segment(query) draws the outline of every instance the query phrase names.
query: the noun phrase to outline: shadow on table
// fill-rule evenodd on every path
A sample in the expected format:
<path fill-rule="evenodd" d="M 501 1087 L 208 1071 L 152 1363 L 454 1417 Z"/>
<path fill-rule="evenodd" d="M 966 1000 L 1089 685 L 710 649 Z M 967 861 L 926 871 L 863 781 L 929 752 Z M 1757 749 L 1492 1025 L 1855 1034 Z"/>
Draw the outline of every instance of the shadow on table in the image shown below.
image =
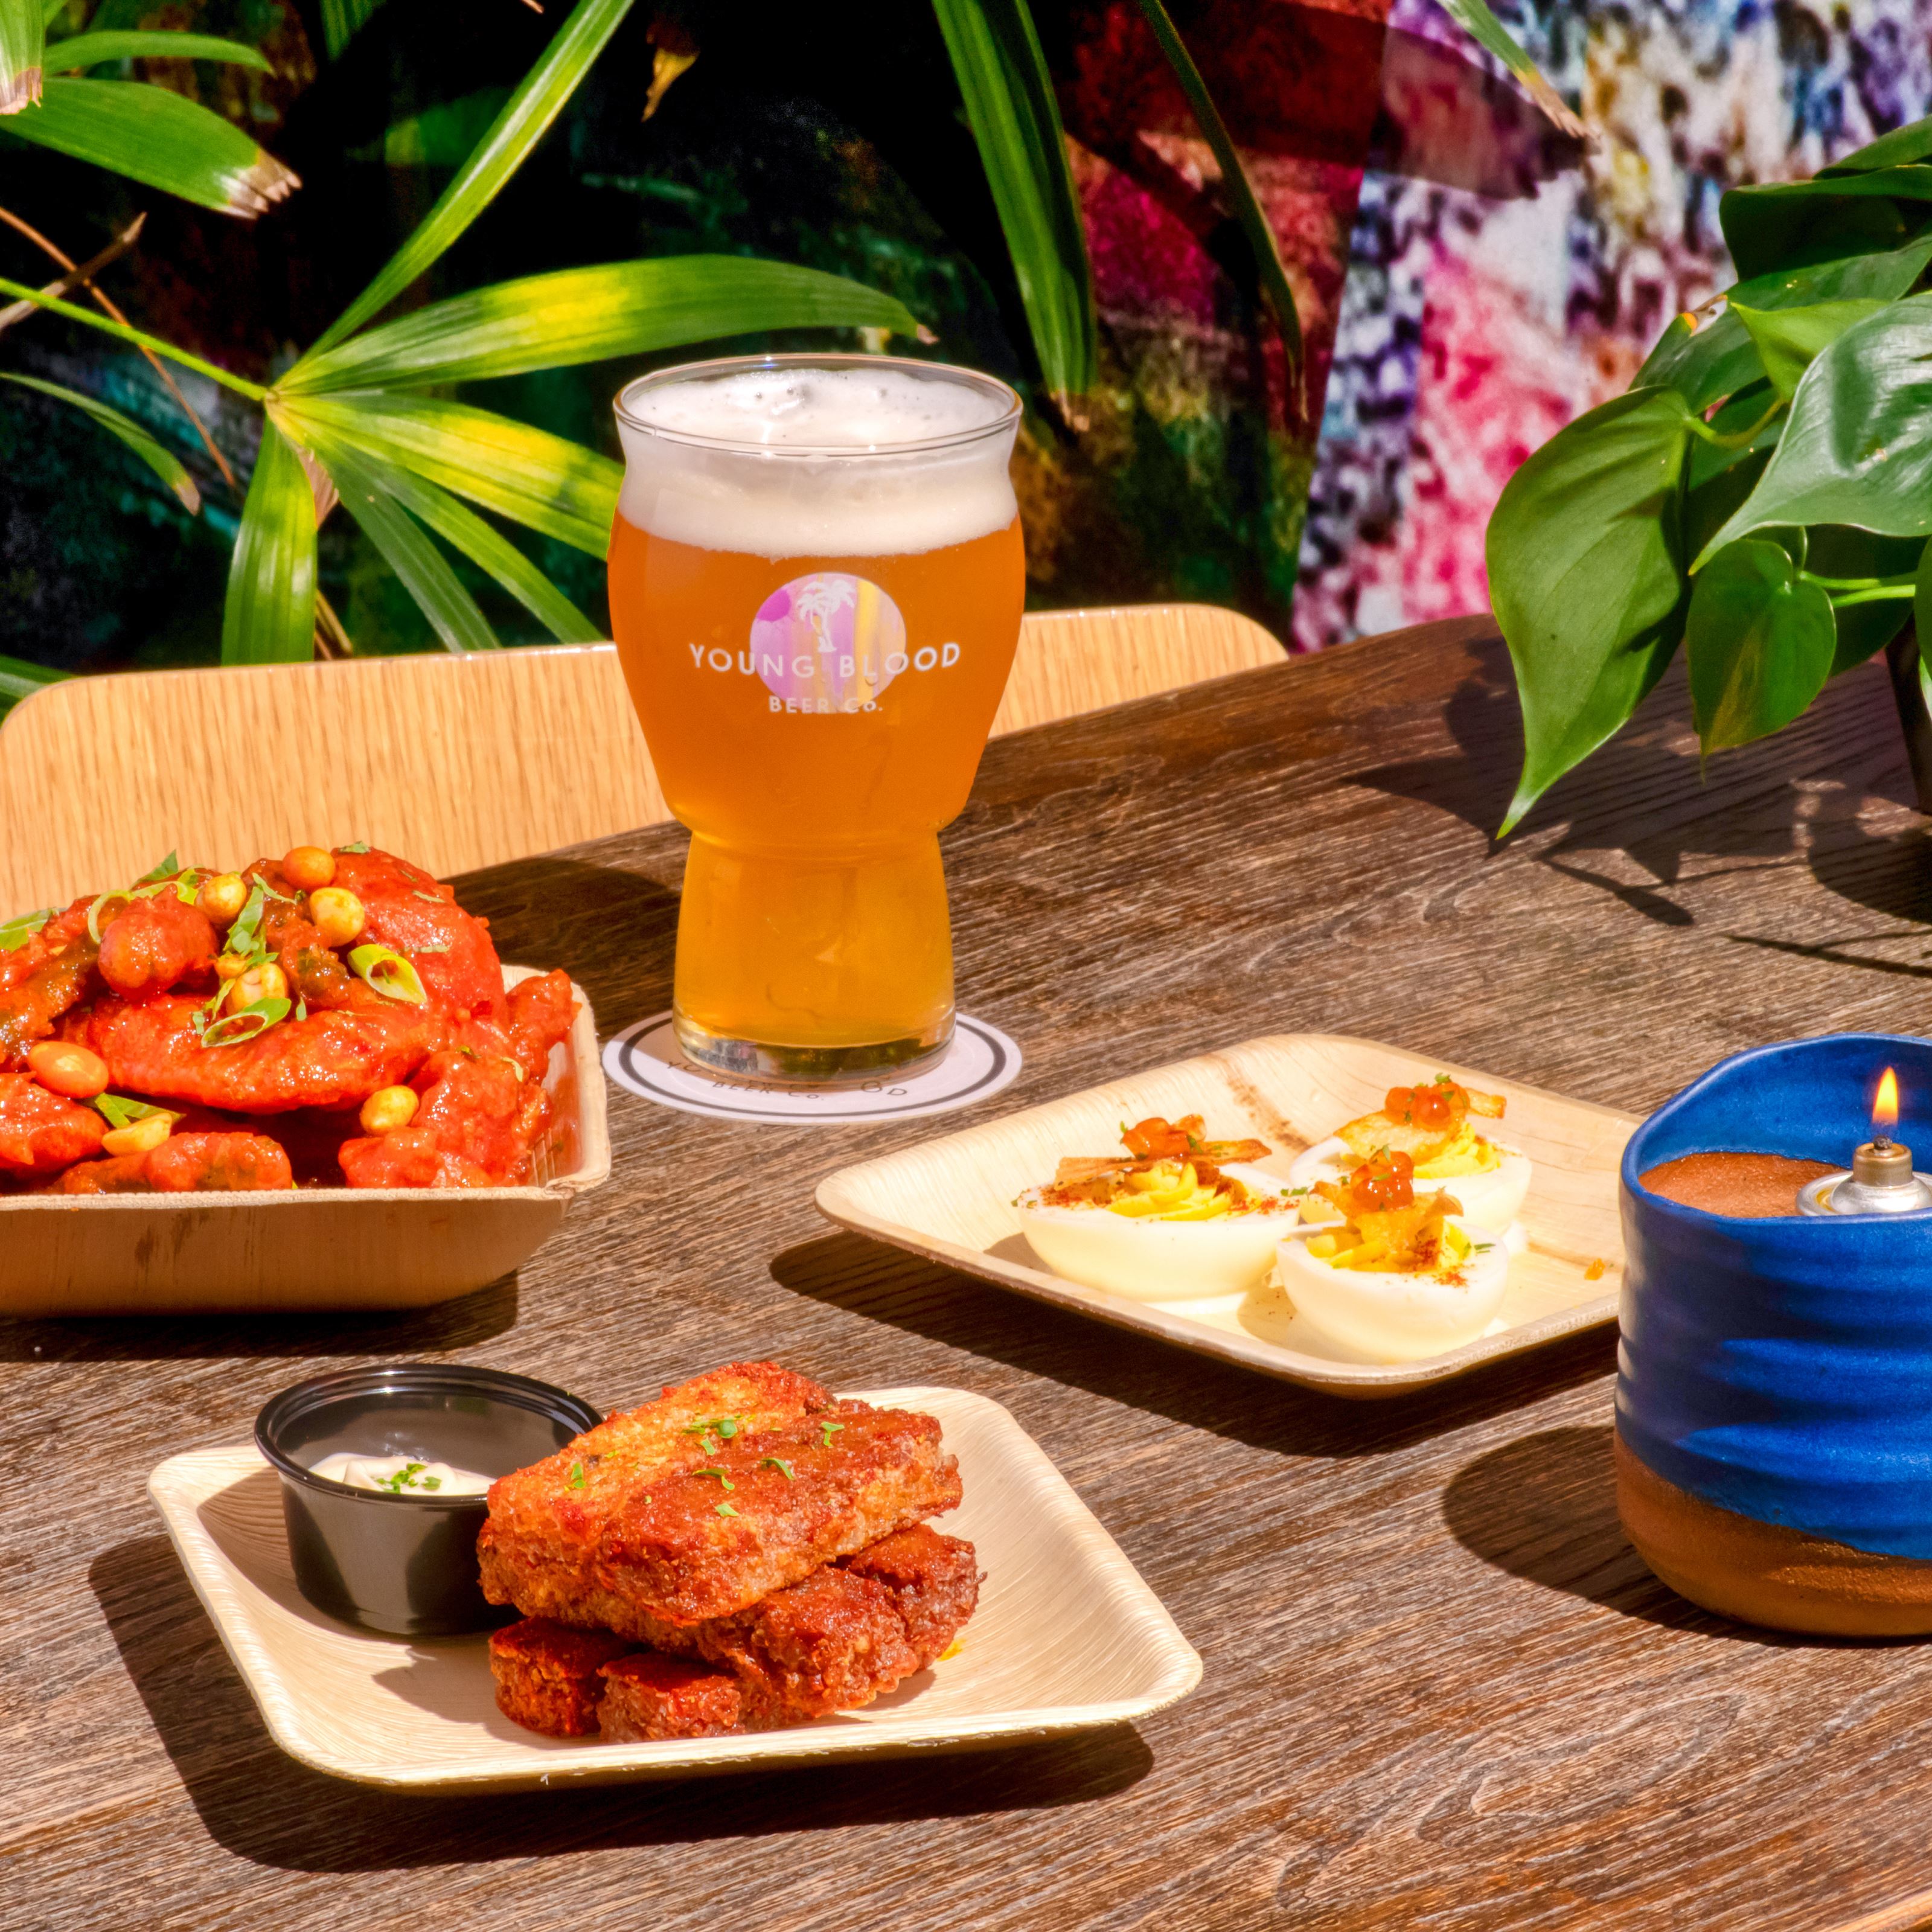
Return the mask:
<path fill-rule="evenodd" d="M 129 1674 L 206 1830 L 225 1850 L 261 1864 L 294 1870 L 350 1872 L 485 1862 L 608 1848 L 697 1843 L 1059 1807 L 1100 1800 L 1138 1783 L 1154 1763 L 1146 1742 L 1130 1726 L 1020 1749 L 851 1763 L 760 1775 L 444 1798 L 386 1792 L 331 1778 L 298 1764 L 274 1746 L 164 1537 L 134 1538 L 104 1551 L 89 1567 L 89 1582 Z"/>
<path fill-rule="evenodd" d="M 427 1307 L 388 1312 L 355 1311 L 280 1316 L 257 1313 L 80 1320 L 0 1320 L 0 1361 L 59 1363 L 90 1360 L 177 1360 L 228 1358 L 266 1359 L 432 1354 L 470 1347 L 503 1334 L 516 1325 L 519 1277 L 514 1273 L 472 1294 Z"/>
<path fill-rule="evenodd" d="M 590 998 L 603 1038 L 669 1007 L 679 895 L 655 879 L 620 867 L 563 858 L 538 857 L 471 872 L 452 881 L 461 904 L 488 920 L 500 956 L 508 963 L 568 969 Z M 683 836 L 676 826 L 667 826 L 666 837 Z"/>
<path fill-rule="evenodd" d="M 986 1358 L 1273 1453 L 1339 1456 L 1378 1454 L 1504 1412 L 1606 1374 L 1615 1366 L 1613 1323 L 1409 1395 L 1363 1401 L 1325 1395 L 1053 1306 L 844 1232 L 784 1250 L 771 1262 L 772 1278 L 788 1290 Z"/>
<path fill-rule="evenodd" d="M 1864 1648 L 1921 1640 L 1839 1640 L 1763 1630 L 1732 1622 L 1690 1604 L 1654 1576 L 1624 1534 L 1616 1507 L 1612 1428 L 1606 1426 L 1557 1428 L 1523 1437 L 1480 1455 L 1457 1472 L 1444 1492 L 1442 1508 L 1446 1525 L 1464 1549 L 1507 1573 L 1660 1627 L 1772 1648 Z"/>
<path fill-rule="evenodd" d="M 1804 857 L 1826 888 L 1895 916 L 1922 918 L 1932 913 L 1932 870 L 1922 830 L 1874 838 L 1851 816 L 1814 817 L 1817 800 L 1792 781 L 1833 766 L 1819 734 L 1846 732 L 1850 712 L 1897 744 L 1898 727 L 1882 670 L 1858 675 L 1828 716 L 1749 748 L 1726 752 L 1700 782 L 1694 749 L 1684 741 L 1689 703 L 1680 663 L 1624 730 L 1552 788 L 1525 820 L 1523 836 L 1568 819 L 1568 832 L 1528 856 L 1534 862 L 1605 892 L 1658 925 L 1693 926 L 1696 915 L 1667 895 L 1692 880 L 1684 868 L 1690 856 L 1720 860 L 1724 874 L 1779 868 Z M 1447 811 L 1489 837 L 1497 830 L 1514 791 L 1522 752 L 1520 714 L 1506 652 L 1498 638 L 1467 646 L 1478 662 L 1447 700 L 1443 715 L 1455 752 L 1382 765 L 1354 775 L 1355 783 Z M 1858 781 L 1864 792 L 1910 806 L 1915 802 L 1900 744 L 1896 757 Z M 1615 877 L 1572 854 L 1622 851 L 1651 875 L 1649 880 Z"/>

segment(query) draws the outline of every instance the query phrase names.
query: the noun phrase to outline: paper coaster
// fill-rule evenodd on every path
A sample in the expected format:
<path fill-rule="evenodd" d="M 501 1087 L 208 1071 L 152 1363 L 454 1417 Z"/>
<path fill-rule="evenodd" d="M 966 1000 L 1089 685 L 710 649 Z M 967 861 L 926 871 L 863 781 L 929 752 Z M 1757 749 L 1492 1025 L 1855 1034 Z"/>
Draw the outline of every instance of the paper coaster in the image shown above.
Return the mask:
<path fill-rule="evenodd" d="M 608 1078 L 639 1096 L 680 1111 L 734 1120 L 842 1124 L 952 1112 L 995 1095 L 1010 1084 L 1021 1069 L 1022 1054 L 1015 1041 L 997 1028 L 964 1015 L 956 1016 L 954 1040 L 938 1064 L 905 1080 L 876 1079 L 856 1088 L 757 1087 L 729 1082 L 696 1066 L 683 1054 L 668 1012 L 634 1024 L 606 1043 L 602 1064 Z"/>

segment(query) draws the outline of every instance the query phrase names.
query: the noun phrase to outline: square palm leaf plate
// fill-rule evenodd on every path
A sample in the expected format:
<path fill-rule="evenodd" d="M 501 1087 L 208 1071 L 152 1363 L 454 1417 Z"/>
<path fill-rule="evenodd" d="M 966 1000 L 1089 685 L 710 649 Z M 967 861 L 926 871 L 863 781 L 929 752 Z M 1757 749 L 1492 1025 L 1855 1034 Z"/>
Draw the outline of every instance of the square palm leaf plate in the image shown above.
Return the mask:
<path fill-rule="evenodd" d="M 455 1792 L 679 1777 L 1016 1743 L 1134 1720 L 1181 1699 L 1199 1682 L 1201 1662 L 1156 1597 L 1045 1454 L 998 1403 L 962 1390 L 916 1387 L 866 1393 L 868 1402 L 932 1414 L 961 1467 L 965 1500 L 936 1526 L 974 1541 L 984 1578 L 978 1610 L 945 1658 L 866 1708 L 766 1733 L 646 1743 L 551 1739 L 519 1728 L 496 1709 L 485 1637 L 393 1639 L 352 1630 L 314 1610 L 297 1592 L 287 1550 L 278 1476 L 251 1447 L 187 1453 L 155 1468 L 148 1486 L 195 1589 L 279 1746 L 312 1768 L 358 1782 L 422 1792 Z"/>
<path fill-rule="evenodd" d="M 1286 1379 L 1351 1397 L 1384 1397 L 1437 1382 L 1616 1318 L 1622 1264 L 1618 1169 L 1624 1144 L 1637 1123 L 1632 1117 L 1386 1045 L 1333 1034 L 1270 1036 L 1084 1091 L 837 1172 L 819 1185 L 818 1208 L 836 1223 L 1032 1297 Z M 1298 1316 L 1285 1336 L 1244 1326 L 1241 1297 L 1146 1303 L 1079 1285 L 1049 1272 L 1024 1239 L 1013 1201 L 1026 1188 L 1052 1180 L 1060 1157 L 1115 1150 L 1122 1126 L 1152 1115 L 1204 1114 L 1209 1138 L 1259 1138 L 1273 1150 L 1258 1166 L 1285 1176 L 1294 1156 L 1352 1119 L 1380 1108 L 1388 1088 L 1426 1082 L 1445 1072 L 1469 1088 L 1504 1096 L 1506 1114 L 1484 1130 L 1530 1157 L 1534 1168 L 1520 1219 L 1527 1245 L 1511 1257 L 1506 1297 L 1489 1332 L 1455 1351 L 1399 1365 L 1368 1361 L 1327 1342 Z"/>
<path fill-rule="evenodd" d="M 544 1080 L 555 1112 L 526 1184 L 475 1189 L 308 1188 L 280 1191 L 75 1196 L 40 1193 L 0 1196 L 0 1318 L 62 1318 L 415 1308 L 470 1294 L 517 1269 L 560 1226 L 570 1201 L 609 1178 L 610 1151 L 596 1023 L 582 988 L 572 985 L 579 1008 L 568 1037 L 553 1049 Z M 536 969 L 505 965 L 506 988 Z"/>

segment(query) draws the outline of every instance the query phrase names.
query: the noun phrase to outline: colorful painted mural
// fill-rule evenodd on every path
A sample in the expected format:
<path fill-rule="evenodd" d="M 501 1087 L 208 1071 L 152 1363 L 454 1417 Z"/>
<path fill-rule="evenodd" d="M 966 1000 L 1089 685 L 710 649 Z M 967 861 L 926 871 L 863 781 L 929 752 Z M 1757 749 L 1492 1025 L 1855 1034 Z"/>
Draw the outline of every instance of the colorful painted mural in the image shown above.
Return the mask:
<path fill-rule="evenodd" d="M 1481 182 L 1457 178 L 1432 154 L 1365 172 L 1355 218 L 1301 555 L 1292 634 L 1306 647 L 1487 606 L 1482 532 L 1504 483 L 1523 458 L 1566 422 L 1626 386 L 1664 322 L 1733 279 L 1716 219 L 1719 196 L 1730 186 L 1804 176 L 1842 153 L 1932 109 L 1932 37 L 1916 0 L 1850 0 L 1828 8 L 1792 0 L 1689 0 L 1689 4 L 1574 5 L 1565 2 L 1502 16 L 1568 98 L 1580 102 L 1597 140 L 1586 149 L 1506 137 L 1520 165 Z M 1428 0 L 1393 0 L 1383 94 L 1398 128 L 1422 129 L 1431 103 L 1396 79 L 1396 52 L 1406 43 L 1464 49 Z"/>
<path fill-rule="evenodd" d="M 542 148 L 440 270 L 428 295 L 576 262 L 697 251 L 766 256 L 842 272 L 898 295 L 934 333 L 926 352 L 994 370 L 1029 394 L 1018 467 L 1036 606 L 1183 597 L 1236 605 L 1304 648 L 1484 605 L 1483 526 L 1507 476 L 1552 430 L 1625 383 L 1664 321 L 1729 280 L 1715 208 L 1726 185 L 1795 176 L 1932 106 L 1928 0 L 1844 0 L 1828 13 L 1798 0 L 1534 0 L 1497 10 L 1590 122 L 1589 146 L 1562 135 L 1430 0 L 1243 0 L 1173 10 L 1244 154 L 1288 267 L 1308 343 L 1303 382 L 1293 382 L 1207 146 L 1133 0 L 1036 0 L 1087 224 L 1101 325 L 1102 377 L 1078 426 L 1036 397 L 1018 290 L 931 12 L 857 0 L 832 14 L 760 0 L 665 0 L 634 12 Z M 445 0 L 389 0 L 332 61 L 319 0 L 68 0 L 74 20 L 228 33 L 266 48 L 275 74 L 168 62 L 149 74 L 231 113 L 304 177 L 301 190 L 248 226 L 0 138 L 0 203 L 82 258 L 146 210 L 148 224 L 107 282 L 133 318 L 258 380 L 287 364 L 427 208 L 554 26 L 512 0 L 488 0 L 452 38 Z M 100 338 L 41 315 L 13 326 L 8 365 L 94 392 L 144 422 L 189 466 L 204 500 L 198 518 L 73 411 L 11 388 L 0 408 L 0 652 L 73 670 L 214 661 L 238 497 L 147 364 Z M 321 582 L 358 649 L 434 649 L 426 622 L 356 526 L 338 514 L 322 527 Z M 634 362 L 479 385 L 488 406 L 615 453 L 608 400 Z M 602 568 L 580 551 L 520 537 L 564 590 L 601 622 Z M 187 385 L 238 476 L 253 464 L 252 418 Z M 458 566 L 506 638 L 539 634 L 494 584 Z M 46 262 L 14 230 L 0 234 L 0 272 L 43 281 Z M 644 112 L 654 56 L 665 46 L 694 56 Z"/>

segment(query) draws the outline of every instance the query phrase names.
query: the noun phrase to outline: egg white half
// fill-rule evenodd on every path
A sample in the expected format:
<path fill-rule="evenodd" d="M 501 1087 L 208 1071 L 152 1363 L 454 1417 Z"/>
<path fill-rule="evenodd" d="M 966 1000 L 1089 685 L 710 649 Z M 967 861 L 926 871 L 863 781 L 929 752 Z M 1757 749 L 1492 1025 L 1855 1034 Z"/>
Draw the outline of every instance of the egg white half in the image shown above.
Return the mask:
<path fill-rule="evenodd" d="M 1485 1252 L 1473 1252 L 1452 1272 L 1462 1278 L 1454 1282 L 1436 1272 L 1382 1273 L 1339 1268 L 1310 1253 L 1304 1240 L 1284 1240 L 1280 1249 L 1279 1281 L 1295 1310 L 1326 1336 L 1370 1358 L 1388 1361 L 1409 1361 L 1450 1352 L 1478 1338 L 1498 1312 L 1507 1284 L 1509 1252 L 1507 1244 L 1464 1217 L 1448 1218 Z"/>
<path fill-rule="evenodd" d="M 1468 1222 L 1496 1234 L 1505 1234 L 1520 1211 L 1531 1178 L 1532 1164 L 1525 1154 L 1494 1142 L 1501 1157 L 1499 1167 L 1486 1173 L 1428 1179 L 1418 1174 L 1414 1184 L 1418 1197 L 1439 1190 L 1448 1192 L 1461 1205 Z M 1358 1163 L 1356 1157 L 1338 1136 L 1315 1144 L 1296 1158 L 1290 1169 L 1289 1185 L 1306 1188 L 1321 1181 L 1340 1184 Z"/>
<path fill-rule="evenodd" d="M 1274 1265 L 1282 1234 L 1299 1221 L 1293 1205 L 1200 1221 L 1168 1221 L 1119 1215 L 1099 1204 L 1068 1207 L 1040 1205 L 1036 1188 L 1019 1197 L 1021 1227 L 1033 1250 L 1052 1271 L 1073 1282 L 1143 1301 L 1182 1301 L 1240 1294 L 1262 1282 Z M 1288 1184 L 1252 1166 L 1232 1162 L 1221 1170 L 1259 1195 L 1279 1195 Z"/>

